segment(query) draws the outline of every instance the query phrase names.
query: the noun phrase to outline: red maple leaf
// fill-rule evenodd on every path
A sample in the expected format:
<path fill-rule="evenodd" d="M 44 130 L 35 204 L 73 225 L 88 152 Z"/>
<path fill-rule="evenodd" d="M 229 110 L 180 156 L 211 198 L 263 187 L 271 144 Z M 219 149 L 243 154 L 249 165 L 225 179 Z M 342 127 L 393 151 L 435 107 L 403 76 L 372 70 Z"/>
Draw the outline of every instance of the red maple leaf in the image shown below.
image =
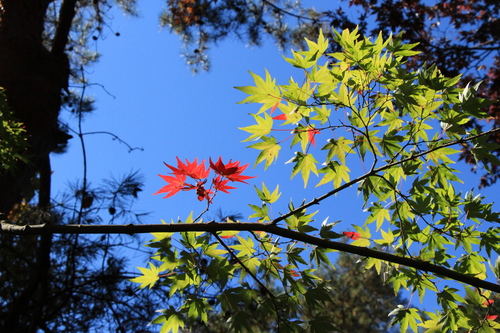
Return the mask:
<path fill-rule="evenodd" d="M 186 178 L 186 174 L 174 174 L 174 176 L 158 175 L 165 180 L 168 184 L 162 187 L 160 190 L 153 194 L 154 195 L 162 193 L 169 193 L 163 198 L 167 198 L 172 196 L 179 192 L 181 190 L 189 190 L 191 185 L 185 183 Z"/>
<path fill-rule="evenodd" d="M 214 187 L 217 191 L 221 191 L 226 193 L 230 193 L 226 190 L 232 189 L 236 189 L 236 187 L 229 186 L 225 185 L 229 182 L 229 179 L 227 179 L 223 180 L 219 175 L 215 178 L 212 180 Z"/>
<path fill-rule="evenodd" d="M 488 320 L 493 320 L 497 319 L 498 315 L 487 315 L 485 318 Z"/>
<path fill-rule="evenodd" d="M 361 234 L 360 234 L 357 232 L 343 232 L 344 236 L 345 234 L 348 238 L 352 238 L 350 239 L 356 240 L 361 238 Z"/>
<path fill-rule="evenodd" d="M 183 174 L 190 177 L 194 179 L 204 179 L 208 177 L 210 170 L 205 168 L 205 160 L 202 160 L 199 165 L 196 157 L 192 163 L 187 160 L 185 165 L 177 156 L 176 158 L 178 163 L 177 168 L 165 163 L 164 164 L 172 170 L 174 175 L 179 174 Z"/>
<path fill-rule="evenodd" d="M 314 147 L 316 146 L 315 139 L 315 135 L 319 134 L 320 132 L 320 131 L 310 126 L 307 132 L 308 136 L 308 140 Z"/>
<path fill-rule="evenodd" d="M 247 168 L 248 164 L 241 166 L 239 161 L 234 162 L 233 163 L 231 159 L 227 164 L 223 164 L 221 156 L 215 164 L 210 158 L 210 167 L 219 175 L 228 179 L 228 180 L 241 182 L 248 183 L 243 180 L 254 178 L 254 177 L 241 175 L 242 172 Z"/>
<path fill-rule="evenodd" d="M 277 120 L 287 120 L 287 115 L 283 113 L 279 115 L 272 118 L 272 119 Z"/>

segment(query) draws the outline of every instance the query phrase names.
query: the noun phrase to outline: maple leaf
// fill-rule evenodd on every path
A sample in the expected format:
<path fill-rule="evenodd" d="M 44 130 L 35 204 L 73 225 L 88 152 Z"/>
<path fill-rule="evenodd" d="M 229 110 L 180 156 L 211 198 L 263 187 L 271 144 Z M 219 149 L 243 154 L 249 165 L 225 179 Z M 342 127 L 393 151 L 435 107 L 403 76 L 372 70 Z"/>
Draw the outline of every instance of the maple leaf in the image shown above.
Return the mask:
<path fill-rule="evenodd" d="M 218 234 L 220 238 L 225 239 L 227 239 L 235 237 L 239 232 L 240 231 L 226 230 L 228 231 L 223 231 Z M 234 221 L 227 220 L 228 224 L 229 223 Z"/>
<path fill-rule="evenodd" d="M 265 160 L 265 165 L 264 169 L 267 169 L 273 162 L 277 160 L 278 155 L 281 148 L 279 144 L 274 137 L 270 137 L 262 136 L 262 141 L 247 147 L 256 149 L 261 150 L 255 162 L 255 166 Z"/>
<path fill-rule="evenodd" d="M 316 135 L 320 133 L 320 131 L 311 126 L 308 130 L 307 132 L 308 136 L 308 141 L 315 147 L 316 147 L 315 136 Z"/>
<path fill-rule="evenodd" d="M 357 232 L 343 232 L 344 236 L 345 234 L 348 238 L 352 238 L 350 239 L 356 240 L 361 238 L 361 234 Z"/>
<path fill-rule="evenodd" d="M 489 306 L 493 304 L 494 302 L 494 300 L 490 299 L 486 300 L 483 304 L 485 306 Z"/>
<path fill-rule="evenodd" d="M 152 195 L 156 195 L 162 193 L 169 193 L 163 198 L 167 198 L 173 196 L 181 190 L 189 190 L 193 186 L 185 183 L 186 178 L 186 174 L 174 174 L 174 176 L 158 175 L 162 178 L 169 184 L 163 186 L 160 190 Z"/>
<path fill-rule="evenodd" d="M 146 268 L 136 267 L 141 271 L 142 275 L 135 278 L 130 279 L 130 281 L 138 283 L 141 283 L 140 289 L 147 287 L 152 288 L 157 281 L 158 281 L 159 277 L 160 268 L 153 265 L 153 264 L 149 263 L 150 267 L 150 269 Z"/>
<path fill-rule="evenodd" d="M 279 105 L 281 100 L 278 100 L 272 107 L 270 113 L 271 115 Z"/>
<path fill-rule="evenodd" d="M 191 164 L 186 158 L 186 165 L 177 157 L 176 158 L 178 163 L 177 168 L 165 163 L 164 164 L 172 170 L 174 175 L 179 174 L 183 174 L 191 178 L 196 179 L 204 179 L 208 177 L 210 170 L 205 168 L 205 160 L 202 160 L 199 165 L 196 157 Z"/>
<path fill-rule="evenodd" d="M 229 179 L 227 179 L 223 180 L 219 175 L 217 177 L 213 179 L 213 183 L 214 187 L 217 191 L 221 191 L 226 193 L 230 193 L 226 190 L 232 189 L 236 189 L 236 187 L 229 186 L 225 185 L 229 182 Z"/>
<path fill-rule="evenodd" d="M 244 142 L 254 140 L 266 135 L 270 133 L 272 128 L 273 122 L 272 118 L 266 113 L 264 113 L 264 117 L 258 116 L 260 115 L 251 114 L 254 118 L 257 124 L 245 127 L 239 129 L 243 130 L 252 134 L 253 135 L 242 141 Z"/>
<path fill-rule="evenodd" d="M 244 180 L 248 179 L 255 178 L 255 177 L 241 175 L 242 172 L 247 168 L 249 164 L 241 166 L 239 161 L 234 162 L 233 163 L 231 159 L 226 165 L 222 161 L 222 157 L 219 157 L 218 161 L 215 164 L 210 158 L 210 167 L 219 175 L 228 179 L 228 180 L 241 182 L 248 184 Z"/>
<path fill-rule="evenodd" d="M 283 268 L 282 266 L 282 269 L 286 270 L 290 275 L 291 276 L 296 277 L 300 277 L 300 274 L 295 270 L 290 268 L 291 266 L 292 265 L 287 265 Z"/>
<path fill-rule="evenodd" d="M 316 166 L 317 162 L 312 154 L 304 154 L 300 152 L 296 152 L 296 156 L 285 163 L 296 163 L 293 167 L 292 174 L 292 178 L 300 172 L 301 172 L 304 183 L 304 187 L 306 187 L 308 182 L 309 177 L 311 172 L 317 176 L 318 172 Z"/>
<path fill-rule="evenodd" d="M 272 118 L 274 120 L 287 120 L 287 115 L 283 113 L 279 115 Z"/>
<path fill-rule="evenodd" d="M 486 318 L 488 320 L 494 320 L 499 316 L 497 315 L 487 315 Z"/>

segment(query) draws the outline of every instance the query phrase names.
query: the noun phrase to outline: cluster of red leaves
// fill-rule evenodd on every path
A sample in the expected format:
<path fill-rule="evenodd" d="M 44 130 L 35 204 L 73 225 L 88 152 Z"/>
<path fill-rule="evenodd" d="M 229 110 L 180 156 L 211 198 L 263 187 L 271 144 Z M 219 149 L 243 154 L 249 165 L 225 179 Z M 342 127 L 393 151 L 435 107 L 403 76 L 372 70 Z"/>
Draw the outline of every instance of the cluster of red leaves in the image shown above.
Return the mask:
<path fill-rule="evenodd" d="M 172 170 L 171 176 L 165 175 L 158 175 L 168 183 L 153 195 L 163 193 L 168 193 L 164 198 L 170 197 L 181 191 L 186 191 L 195 190 L 199 201 L 207 200 L 209 203 L 218 190 L 229 194 L 228 190 L 236 188 L 228 185 L 228 182 L 239 182 L 246 183 L 245 180 L 256 177 L 245 176 L 241 173 L 247 168 L 248 164 L 241 166 L 239 161 L 233 162 L 231 159 L 228 163 L 224 164 L 221 157 L 214 163 L 210 158 L 209 162 L 210 168 L 206 168 L 204 159 L 199 164 L 196 157 L 192 163 L 187 160 L 184 164 L 177 156 L 177 167 L 164 163 L 168 168 Z M 213 179 L 209 188 L 205 188 L 211 169 L 217 174 Z M 187 182 L 188 177 L 194 181 Z"/>

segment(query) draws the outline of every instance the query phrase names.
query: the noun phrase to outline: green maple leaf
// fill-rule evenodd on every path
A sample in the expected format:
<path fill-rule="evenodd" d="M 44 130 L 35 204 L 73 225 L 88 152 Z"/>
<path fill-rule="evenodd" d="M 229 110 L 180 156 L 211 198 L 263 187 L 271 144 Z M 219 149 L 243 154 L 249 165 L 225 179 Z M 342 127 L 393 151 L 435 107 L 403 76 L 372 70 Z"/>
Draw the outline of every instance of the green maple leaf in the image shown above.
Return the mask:
<path fill-rule="evenodd" d="M 378 124 L 380 125 L 378 126 L 383 126 L 387 125 L 390 127 L 386 130 L 389 132 L 393 130 L 398 130 L 402 128 L 405 122 L 400 116 L 399 111 L 390 110 L 388 111 L 382 112 L 381 115 L 382 116 L 384 120 Z"/>
<path fill-rule="evenodd" d="M 342 183 L 342 181 L 349 182 L 350 178 L 349 174 L 350 170 L 347 166 L 340 164 L 336 161 L 330 161 L 326 166 L 318 171 L 325 174 L 321 180 L 316 186 L 319 186 L 333 181 L 334 185 L 334 188 L 338 188 Z"/>
<path fill-rule="evenodd" d="M 152 321 L 151 324 L 159 324 L 163 323 L 159 333 L 165 333 L 169 332 L 176 333 L 180 330 L 178 329 L 184 327 L 184 319 L 181 313 L 177 312 L 171 305 L 169 309 L 158 310 L 158 312 L 163 313 Z"/>
<path fill-rule="evenodd" d="M 238 104 L 247 103 L 259 103 L 263 104 L 258 113 L 264 112 L 266 110 L 271 108 L 281 99 L 280 95 L 280 91 L 276 85 L 276 80 L 271 77 L 270 73 L 266 69 L 266 76 L 265 80 L 258 75 L 251 72 L 249 72 L 252 76 L 256 86 L 252 86 L 234 87 L 241 91 L 250 95 Z"/>
<path fill-rule="evenodd" d="M 390 220 L 390 215 L 388 210 L 378 203 L 374 203 L 374 205 L 367 210 L 371 212 L 371 213 L 366 222 L 368 224 L 376 220 L 376 224 L 377 230 L 379 229 L 384 221 L 385 220 Z"/>
<path fill-rule="evenodd" d="M 236 234 L 237 240 L 238 238 L 240 244 L 231 245 L 230 247 L 238 251 L 237 257 L 242 258 L 240 257 L 248 256 L 252 256 L 255 251 L 254 246 L 255 245 L 251 238 L 249 237 L 246 239 L 237 235 Z"/>
<path fill-rule="evenodd" d="M 261 150 L 255 162 L 255 166 L 264 161 L 265 161 L 265 165 L 264 169 L 267 169 L 273 162 L 277 160 L 279 152 L 281 146 L 277 143 L 275 137 L 270 137 L 262 136 L 261 138 L 262 142 L 259 142 L 247 147 L 248 148 L 252 148 L 256 149 Z"/>
<path fill-rule="evenodd" d="M 313 172 L 316 176 L 318 173 L 316 166 L 317 162 L 312 154 L 304 154 L 300 152 L 297 152 L 295 157 L 285 163 L 290 163 L 295 162 L 293 169 L 291 179 L 299 172 L 301 172 L 304 183 L 304 187 L 306 187 L 309 179 L 310 172 Z"/>
<path fill-rule="evenodd" d="M 333 157 L 337 157 L 341 164 L 345 164 L 346 154 L 351 153 L 355 153 L 352 147 L 353 141 L 345 138 L 341 136 L 337 139 L 329 139 L 327 144 L 321 150 L 329 150 L 327 154 L 327 160 L 331 160 Z"/>
<path fill-rule="evenodd" d="M 260 117 L 260 116 L 255 114 L 251 114 L 254 118 L 258 124 L 245 127 L 239 129 L 243 130 L 252 134 L 251 136 L 241 142 L 244 142 L 260 138 L 270 133 L 273 123 L 273 119 L 266 113 L 264 113 L 264 117 Z"/>
<path fill-rule="evenodd" d="M 149 286 L 151 289 L 159 278 L 160 267 L 156 267 L 151 263 L 149 263 L 151 269 L 137 267 L 141 272 L 143 275 L 129 280 L 132 282 L 141 283 L 140 289 L 147 287 L 145 286 Z"/>
<path fill-rule="evenodd" d="M 278 198 L 282 195 L 279 191 L 279 185 L 276 186 L 275 190 L 271 193 L 264 183 L 263 181 L 262 183 L 262 190 L 261 190 L 255 186 L 254 186 L 257 193 L 257 194 L 261 200 L 267 203 L 273 203 L 278 200 Z"/>

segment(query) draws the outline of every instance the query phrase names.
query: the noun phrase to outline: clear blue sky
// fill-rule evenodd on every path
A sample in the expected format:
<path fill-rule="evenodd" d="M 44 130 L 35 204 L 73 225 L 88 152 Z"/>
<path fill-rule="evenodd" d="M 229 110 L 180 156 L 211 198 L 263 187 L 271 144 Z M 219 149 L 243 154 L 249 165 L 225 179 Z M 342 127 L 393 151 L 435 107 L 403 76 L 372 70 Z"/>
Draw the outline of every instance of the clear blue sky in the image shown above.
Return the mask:
<path fill-rule="evenodd" d="M 165 174 L 169 171 L 162 163 L 175 164 L 175 157 L 192 160 L 223 157 L 225 162 L 230 159 L 252 164 L 244 174 L 258 177 L 249 181 L 251 185 L 237 184 L 238 190 L 232 190 L 230 195 L 222 193 L 216 197 L 212 208 L 241 213 L 247 218 L 251 212 L 247 204 L 261 204 L 252 187 L 264 181 L 271 190 L 279 183 L 282 194 L 273 216 L 285 211 L 291 197 L 297 205 L 304 199 L 309 200 L 332 189 L 331 185 L 314 188 L 316 181 L 313 175 L 308 189 L 304 190 L 300 175 L 290 182 L 291 166 L 282 164 L 293 156 L 293 151 L 282 149 L 280 160 L 265 173 L 262 166 L 252 169 L 258 151 L 244 148 L 250 144 L 239 142 L 248 136 L 236 127 L 251 126 L 253 119 L 247 114 L 256 112 L 260 106 L 236 104 L 246 96 L 232 87 L 254 84 L 248 70 L 263 76 L 266 67 L 283 85 L 290 76 L 301 79 L 301 72 L 284 61 L 281 52 L 269 41 L 261 48 L 246 46 L 236 39 L 228 38 L 210 51 L 212 70 L 208 73 L 192 74 L 180 54 L 181 44 L 177 36 L 159 28 L 158 17 L 161 6 L 160 1 L 143 1 L 139 3 L 140 18 L 127 18 L 116 12 L 111 28 L 120 33 L 120 37 L 109 34 L 106 39 L 97 41 L 94 47 L 103 56 L 98 63 L 89 68 L 88 80 L 103 86 L 111 95 L 98 86 L 88 89 L 89 94 L 95 98 L 97 110 L 83 122 L 84 132 L 103 131 L 112 132 L 134 147 L 143 147 L 144 151 L 127 152 L 126 146 L 105 135 L 85 136 L 88 161 L 88 178 L 94 185 L 111 176 L 118 177 L 132 170 L 139 170 L 145 177 L 145 185 L 134 208 L 137 212 L 152 212 L 144 221 L 148 223 L 159 223 L 160 219 L 185 219 L 191 210 L 196 214 L 205 209 L 205 203 L 198 203 L 194 192 L 182 192 L 168 199 L 151 195 L 166 184 L 157 174 Z M 318 224 L 327 216 L 332 220 L 342 220 L 337 232 L 352 230 L 351 224 L 362 224 L 364 220 L 360 199 L 354 187 L 310 210 L 320 209 Z M 78 140 L 72 139 L 68 153 L 52 156 L 53 182 L 53 193 L 57 194 L 65 190 L 69 181 L 82 178 L 82 155 Z M 495 187 L 481 191 L 494 201 L 497 196 Z M 141 260 L 134 260 L 130 272 L 137 266 L 146 266 L 145 257 L 140 256 Z M 467 176 L 470 181 L 466 188 L 477 187 L 477 176 Z M 317 144 L 320 148 L 327 138 L 320 137 Z M 458 163 L 458 168 L 467 173 L 468 167 Z"/>

